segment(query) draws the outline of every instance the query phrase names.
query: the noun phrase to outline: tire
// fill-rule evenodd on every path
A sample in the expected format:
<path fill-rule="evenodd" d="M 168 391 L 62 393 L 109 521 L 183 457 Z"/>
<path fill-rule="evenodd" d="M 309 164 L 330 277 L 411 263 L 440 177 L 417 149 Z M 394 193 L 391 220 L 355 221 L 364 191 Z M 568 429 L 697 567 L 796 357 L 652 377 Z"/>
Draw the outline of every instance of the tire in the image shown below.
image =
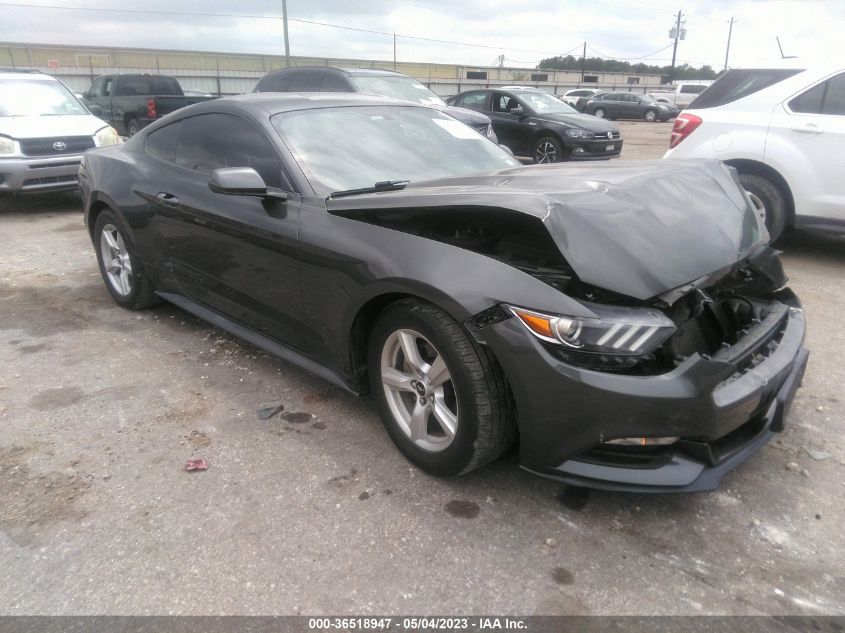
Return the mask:
<path fill-rule="evenodd" d="M 536 141 L 532 150 L 532 159 L 535 164 L 544 164 L 557 162 L 561 162 L 564 158 L 563 146 L 559 139 L 552 136 L 544 136 Z"/>
<path fill-rule="evenodd" d="M 595 117 L 601 118 L 605 118 L 606 116 L 606 111 L 602 108 L 596 108 L 593 113 Z"/>
<path fill-rule="evenodd" d="M 474 343 L 455 320 L 437 307 L 422 301 L 408 299 L 392 304 L 382 313 L 371 333 L 368 354 L 368 373 L 371 391 L 388 434 L 407 459 L 424 471 L 437 476 L 456 476 L 476 469 L 496 459 L 513 443 L 516 431 L 509 395 L 501 369 L 486 349 Z M 451 437 L 442 421 L 444 405 L 450 414 Z M 417 351 L 416 363 L 409 363 L 405 354 L 405 349 Z M 423 367 L 421 373 L 412 369 L 415 364 Z M 440 374 L 441 383 L 432 372 Z"/>
<path fill-rule="evenodd" d="M 141 131 L 141 126 L 137 119 L 131 117 L 127 122 L 126 126 L 127 136 L 131 137 Z"/>
<path fill-rule="evenodd" d="M 764 213 L 765 223 L 769 233 L 771 242 L 777 240 L 782 234 L 786 228 L 788 211 L 784 194 L 779 187 L 766 177 L 755 174 L 739 173 L 740 181 L 757 208 Z"/>
<path fill-rule="evenodd" d="M 654 122 L 658 120 L 658 114 L 654 109 L 650 109 L 645 111 L 644 115 L 644 119 L 648 122 Z"/>
<path fill-rule="evenodd" d="M 98 215 L 94 231 L 94 241 L 99 269 L 107 289 L 117 304 L 127 309 L 138 310 L 160 303 L 153 286 L 131 244 L 124 236 L 123 226 L 113 211 L 105 210 Z"/>

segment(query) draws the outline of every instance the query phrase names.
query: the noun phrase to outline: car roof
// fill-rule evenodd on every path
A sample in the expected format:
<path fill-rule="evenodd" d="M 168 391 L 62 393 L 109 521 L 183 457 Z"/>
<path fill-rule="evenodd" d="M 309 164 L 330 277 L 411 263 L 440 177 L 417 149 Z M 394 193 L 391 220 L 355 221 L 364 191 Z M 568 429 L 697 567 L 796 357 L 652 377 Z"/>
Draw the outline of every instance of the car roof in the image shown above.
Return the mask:
<path fill-rule="evenodd" d="M 262 112 L 266 115 L 272 115 L 284 112 L 308 109 L 351 106 L 377 106 L 381 105 L 425 107 L 418 103 L 400 100 L 395 98 L 359 93 L 286 93 L 262 92 L 231 96 L 199 103 L 182 110 L 197 114 L 208 111 L 244 108 L 256 112 Z"/>
<path fill-rule="evenodd" d="M 282 74 L 296 74 L 304 72 L 320 72 L 340 76 L 390 76 L 409 77 L 395 70 L 374 68 L 344 68 L 328 66 L 299 66 L 297 67 L 290 67 L 274 70 L 267 74 L 277 75 Z"/>
<path fill-rule="evenodd" d="M 53 77 L 36 70 L 12 69 L 0 68 L 0 79 L 19 79 L 22 77 L 32 80 L 51 81 L 58 81 Z"/>

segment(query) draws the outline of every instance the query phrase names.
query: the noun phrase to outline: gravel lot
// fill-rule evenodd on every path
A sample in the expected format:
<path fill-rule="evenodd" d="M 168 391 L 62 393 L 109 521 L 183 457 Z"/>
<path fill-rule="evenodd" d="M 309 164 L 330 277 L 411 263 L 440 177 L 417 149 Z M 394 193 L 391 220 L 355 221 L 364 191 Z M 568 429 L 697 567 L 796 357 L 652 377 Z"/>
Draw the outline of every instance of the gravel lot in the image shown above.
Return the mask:
<path fill-rule="evenodd" d="M 103 288 L 75 194 L 0 200 L 0 482 L 0 614 L 293 614 L 297 613 L 744 614 L 845 614 L 845 443 L 842 438 L 845 335 L 841 326 L 845 303 L 845 239 L 798 233 L 784 241 L 786 268 L 808 312 L 810 365 L 784 434 L 724 480 L 721 491 L 694 495 L 645 496 L 577 491 L 520 472 L 513 454 L 477 473 L 455 480 L 435 480 L 413 469 L 394 448 L 369 404 L 238 341 L 167 304 L 138 314 L 118 309 Z M 671 124 L 622 123 L 626 158 L 657 158 L 664 152 Z M 190 457 L 206 457 L 209 470 L 186 474 L 181 466 Z M 285 413 L 261 421 L 256 410 L 279 400 Z"/>

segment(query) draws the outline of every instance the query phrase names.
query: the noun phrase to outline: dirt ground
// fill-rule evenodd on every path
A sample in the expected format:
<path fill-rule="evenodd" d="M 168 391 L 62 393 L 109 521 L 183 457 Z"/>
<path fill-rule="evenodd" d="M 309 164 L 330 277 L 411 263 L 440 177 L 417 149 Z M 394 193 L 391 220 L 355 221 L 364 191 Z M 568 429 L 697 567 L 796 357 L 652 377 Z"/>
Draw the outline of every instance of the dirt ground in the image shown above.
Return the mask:
<path fill-rule="evenodd" d="M 60 194 L 0 201 L 0 614 L 294 614 L 298 613 L 743 614 L 845 614 L 845 484 L 844 397 L 845 239 L 798 233 L 783 241 L 785 267 L 806 307 L 811 361 L 784 433 L 726 479 L 720 491 L 693 495 L 645 496 L 573 490 L 519 471 L 514 454 L 467 477 L 437 480 L 412 468 L 392 445 L 372 407 L 306 373 L 234 339 L 168 304 L 136 314 L 117 308 L 104 289 L 76 195 Z M 671 124 L 623 123 L 624 159 L 662 156 Z M 187 473 L 181 467 L 192 456 L 208 460 L 208 471 Z M 264 421 L 256 411 L 278 401 L 285 411 Z"/>

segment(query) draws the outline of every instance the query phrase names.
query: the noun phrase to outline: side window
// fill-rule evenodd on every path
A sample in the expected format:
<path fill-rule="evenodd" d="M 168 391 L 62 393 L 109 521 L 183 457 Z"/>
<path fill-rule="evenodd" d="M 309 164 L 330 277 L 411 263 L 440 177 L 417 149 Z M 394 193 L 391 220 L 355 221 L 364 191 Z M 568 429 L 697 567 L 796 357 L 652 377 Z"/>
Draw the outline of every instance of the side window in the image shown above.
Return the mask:
<path fill-rule="evenodd" d="M 270 73 L 260 80 L 256 88 L 257 92 L 286 92 L 291 79 L 291 75 L 287 73 Z"/>
<path fill-rule="evenodd" d="M 149 134 L 146 139 L 145 146 L 146 152 L 162 160 L 172 163 L 176 163 L 176 152 L 180 129 L 182 121 L 177 122 L 160 128 Z"/>
<path fill-rule="evenodd" d="M 519 104 L 517 100 L 505 94 L 499 93 L 495 93 L 493 99 L 493 111 L 496 112 L 506 113 L 517 106 Z"/>
<path fill-rule="evenodd" d="M 834 115 L 845 115 L 845 73 L 842 73 L 808 90 L 791 100 L 788 105 L 793 112 L 800 113 Z"/>
<path fill-rule="evenodd" d="M 114 82 L 112 77 L 108 77 L 104 79 L 102 90 L 102 96 L 111 96 Z"/>
<path fill-rule="evenodd" d="M 90 97 L 95 97 L 100 95 L 103 87 L 104 81 L 104 77 L 98 77 L 92 84 L 87 92 Z"/>
<path fill-rule="evenodd" d="M 462 107 L 479 111 L 483 111 L 486 109 L 487 93 L 483 92 L 466 93 L 458 102 L 456 105 Z"/>
<path fill-rule="evenodd" d="M 705 90 L 707 86 L 701 85 L 682 85 L 679 93 L 686 94 L 700 94 Z"/>
<path fill-rule="evenodd" d="M 320 75 L 318 74 L 303 72 L 294 75 L 289 86 L 288 91 L 293 92 L 315 92 L 319 91 L 320 81 Z"/>
<path fill-rule="evenodd" d="M 824 114 L 837 115 L 845 115 L 845 72 L 835 77 L 828 81 L 828 87 L 824 104 Z"/>
<path fill-rule="evenodd" d="M 176 153 L 176 164 L 198 172 L 209 173 L 215 169 L 225 167 L 253 167 L 269 186 L 282 187 L 282 168 L 280 160 L 270 143 L 261 132 L 248 122 L 234 115 L 213 113 L 182 119 L 178 145 Z"/>
<path fill-rule="evenodd" d="M 351 90 L 346 83 L 340 78 L 330 75 L 322 75 L 320 82 L 319 91 L 322 92 L 351 92 Z"/>

